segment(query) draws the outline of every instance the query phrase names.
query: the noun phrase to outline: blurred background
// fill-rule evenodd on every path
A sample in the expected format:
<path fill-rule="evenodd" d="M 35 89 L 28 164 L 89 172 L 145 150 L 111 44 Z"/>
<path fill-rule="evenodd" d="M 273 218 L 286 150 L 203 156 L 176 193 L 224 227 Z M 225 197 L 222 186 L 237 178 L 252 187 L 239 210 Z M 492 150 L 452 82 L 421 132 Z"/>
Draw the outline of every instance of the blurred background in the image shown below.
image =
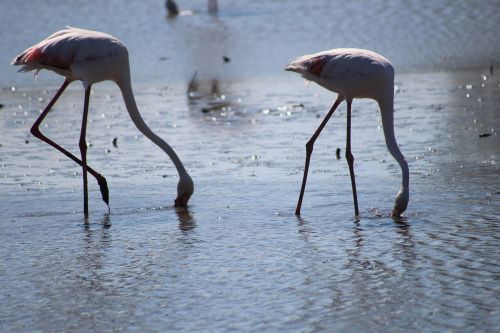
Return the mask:
<path fill-rule="evenodd" d="M 18 74 L 9 65 L 12 58 L 27 47 L 68 25 L 107 32 L 117 37 L 128 46 L 131 56 L 131 66 L 134 80 L 168 82 L 189 80 L 196 69 L 200 78 L 207 77 L 225 79 L 260 78 L 284 75 L 281 70 L 286 63 L 300 55 L 338 47 L 354 47 L 371 49 L 382 54 L 392 61 L 398 72 L 468 68 L 486 68 L 498 62 L 500 47 L 498 36 L 500 17 L 500 3 L 495 0 L 470 1 L 462 0 L 418 1 L 404 0 L 386 1 L 382 0 L 348 1 L 317 0 L 309 1 L 283 0 L 278 1 L 256 0 L 220 0 L 217 13 L 209 14 L 207 0 L 179 0 L 180 17 L 168 17 L 164 0 L 124 2 L 119 0 L 101 1 L 96 0 L 78 1 L 35 0 L 27 2 L 1 1 L 0 8 L 3 17 L 0 23 L 0 85 L 24 85 L 33 83 Z M 54 82 L 60 79 L 45 73 L 42 78 Z M 224 66 L 223 57 L 227 57 L 232 60 Z"/>

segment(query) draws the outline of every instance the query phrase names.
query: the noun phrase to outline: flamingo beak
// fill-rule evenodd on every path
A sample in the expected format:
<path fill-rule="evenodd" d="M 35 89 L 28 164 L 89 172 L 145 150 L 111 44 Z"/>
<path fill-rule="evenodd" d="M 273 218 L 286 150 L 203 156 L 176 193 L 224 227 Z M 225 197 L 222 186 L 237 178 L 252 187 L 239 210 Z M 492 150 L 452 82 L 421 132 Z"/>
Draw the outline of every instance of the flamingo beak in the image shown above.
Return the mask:
<path fill-rule="evenodd" d="M 396 205 L 395 206 L 392 212 L 391 217 L 396 218 L 401 218 L 401 214 L 406 211 L 406 205 L 403 207 Z"/>
<path fill-rule="evenodd" d="M 399 218 L 401 217 L 401 213 L 398 211 L 400 210 L 394 209 L 391 215 L 391 217 L 395 218 Z"/>
<path fill-rule="evenodd" d="M 174 206 L 177 207 L 187 207 L 187 204 L 189 200 L 189 196 L 180 196 L 175 199 L 175 203 Z"/>

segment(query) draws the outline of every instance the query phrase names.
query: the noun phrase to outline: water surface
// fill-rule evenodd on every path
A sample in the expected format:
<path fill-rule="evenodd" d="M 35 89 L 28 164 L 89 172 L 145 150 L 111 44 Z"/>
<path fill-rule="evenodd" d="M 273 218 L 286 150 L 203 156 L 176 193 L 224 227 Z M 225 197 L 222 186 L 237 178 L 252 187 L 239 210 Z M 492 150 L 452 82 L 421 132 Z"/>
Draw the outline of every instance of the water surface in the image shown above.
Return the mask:
<path fill-rule="evenodd" d="M 2 64 L 0 103 L 0 278 L 0 325 L 4 331 L 144 332 L 176 331 L 433 332 L 495 332 L 500 326 L 499 250 L 499 182 L 500 75 L 490 73 L 491 57 L 498 54 L 498 45 L 486 41 L 499 21 L 496 2 L 436 2 L 424 8 L 403 0 L 384 7 L 381 2 L 333 5 L 330 1 L 303 2 L 220 2 L 221 13 L 213 18 L 199 2 L 185 2 L 196 14 L 167 21 L 161 1 L 116 6 L 110 1 L 95 16 L 92 2 L 82 3 L 76 16 L 72 4 L 58 4 L 51 13 L 41 8 L 42 4 L 2 3 L 12 14 L 2 24 Z M 95 28 L 117 34 L 130 47 L 137 102 L 147 123 L 176 149 L 194 179 L 196 188 L 187 211 L 172 208 L 177 180 L 175 169 L 163 153 L 132 126 L 116 86 L 106 83 L 94 86 L 88 127 L 89 164 L 106 176 L 110 187 L 111 211 L 101 202 L 97 184 L 90 178 L 90 218 L 84 222 L 82 211 L 81 170 L 55 150 L 31 136 L 28 129 L 60 85 L 58 76 L 42 73 L 36 82 L 5 65 L 15 53 L 65 24 Z M 301 181 L 306 142 L 334 100 L 334 95 L 312 84 L 305 88 L 300 78 L 280 70 L 294 56 L 335 46 L 363 46 L 384 53 L 396 64 L 396 137 L 410 165 L 411 201 L 403 219 L 394 222 L 389 216 L 400 181 L 400 168 L 386 150 L 376 103 L 364 100 L 353 103 L 353 145 L 361 218 L 354 219 L 348 165 L 343 157 L 345 141 L 345 104 L 340 107 L 316 143 L 301 219 L 293 215 Z M 80 84 L 74 83 L 48 116 L 41 131 L 78 155 L 78 141 L 83 95 Z M 187 99 L 187 83 L 196 69 L 199 76 L 197 99 Z M 471 26 L 474 43 L 458 39 L 465 24 Z M 328 42 L 324 32 L 339 29 Z M 30 19 L 32 30 L 18 28 Z M 350 18 L 344 14 L 345 7 L 353 6 Z M 221 61 L 224 54 L 232 59 L 228 64 Z M 334 155 L 337 148 L 342 150 L 340 160 Z M 380 34 L 394 38 L 373 39 Z"/>

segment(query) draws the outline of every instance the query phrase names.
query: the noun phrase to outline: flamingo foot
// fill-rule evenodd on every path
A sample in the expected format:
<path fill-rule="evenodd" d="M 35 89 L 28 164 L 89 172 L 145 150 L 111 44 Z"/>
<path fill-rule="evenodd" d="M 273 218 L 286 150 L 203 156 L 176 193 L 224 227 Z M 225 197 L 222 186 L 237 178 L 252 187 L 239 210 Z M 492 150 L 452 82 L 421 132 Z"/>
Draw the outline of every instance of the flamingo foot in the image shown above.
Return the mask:
<path fill-rule="evenodd" d="M 100 177 L 98 180 L 98 185 L 100 186 L 101 196 L 102 194 L 102 199 L 106 204 L 108 207 L 109 209 L 109 192 L 106 179 L 104 177 Z"/>

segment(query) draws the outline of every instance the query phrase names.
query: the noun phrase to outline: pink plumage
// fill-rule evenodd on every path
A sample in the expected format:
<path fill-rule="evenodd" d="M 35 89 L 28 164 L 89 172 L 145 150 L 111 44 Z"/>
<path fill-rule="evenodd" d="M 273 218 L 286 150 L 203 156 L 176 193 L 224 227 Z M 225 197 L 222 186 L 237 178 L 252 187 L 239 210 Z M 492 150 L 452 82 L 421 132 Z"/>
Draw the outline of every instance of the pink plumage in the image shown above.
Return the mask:
<path fill-rule="evenodd" d="M 290 63 L 284 70 L 300 73 L 307 80 L 313 81 L 330 90 L 342 94 L 348 100 L 355 98 L 370 98 L 378 100 L 389 93 L 385 89 L 393 89 L 394 69 L 388 60 L 384 57 L 372 51 L 368 50 L 348 48 L 340 48 L 300 57 Z"/>
<path fill-rule="evenodd" d="M 319 127 L 306 145 L 306 160 L 302 185 L 296 211 L 296 215 L 300 214 L 310 160 L 314 143 L 335 110 L 342 101 L 346 100 L 348 108 L 347 117 L 347 129 L 346 156 L 349 166 L 355 210 L 355 215 L 359 215 L 353 164 L 354 158 L 351 152 L 351 106 L 353 98 L 369 98 L 375 100 L 379 104 L 387 148 L 400 165 L 402 172 L 402 184 L 400 190 L 396 196 L 393 212 L 393 216 L 398 216 L 407 209 L 409 198 L 409 172 L 407 163 L 399 149 L 394 134 L 393 112 L 394 94 L 394 68 L 386 58 L 372 51 L 352 48 L 339 48 L 300 57 L 293 61 L 284 70 L 300 73 L 305 79 L 315 82 L 325 88 L 338 94 L 335 103 Z"/>
<path fill-rule="evenodd" d="M 83 170 L 84 204 L 84 214 L 88 217 L 87 171 L 96 178 L 100 187 L 103 200 L 108 205 L 108 191 L 106 179 L 87 165 L 86 160 L 87 149 L 85 140 L 90 92 L 92 84 L 106 80 L 110 80 L 116 83 L 120 89 L 130 116 L 133 122 L 142 133 L 162 149 L 172 160 L 179 174 L 179 179 L 177 190 L 176 206 L 186 206 L 194 190 L 193 182 L 174 150 L 162 139 L 155 134 L 145 123 L 138 109 L 133 95 L 131 83 L 128 53 L 127 48 L 117 38 L 105 33 L 77 28 L 67 27 L 67 29 L 54 33 L 38 43 L 30 47 L 20 54 L 12 61 L 12 65 L 21 66 L 20 72 L 37 71 L 47 69 L 65 77 L 64 83 L 34 124 L 30 130 L 33 135 L 51 145 L 82 166 Z M 69 84 L 76 80 L 82 81 L 85 91 L 84 109 L 79 146 L 82 156 L 81 160 L 56 143 L 44 136 L 39 129 L 40 124 Z"/>

